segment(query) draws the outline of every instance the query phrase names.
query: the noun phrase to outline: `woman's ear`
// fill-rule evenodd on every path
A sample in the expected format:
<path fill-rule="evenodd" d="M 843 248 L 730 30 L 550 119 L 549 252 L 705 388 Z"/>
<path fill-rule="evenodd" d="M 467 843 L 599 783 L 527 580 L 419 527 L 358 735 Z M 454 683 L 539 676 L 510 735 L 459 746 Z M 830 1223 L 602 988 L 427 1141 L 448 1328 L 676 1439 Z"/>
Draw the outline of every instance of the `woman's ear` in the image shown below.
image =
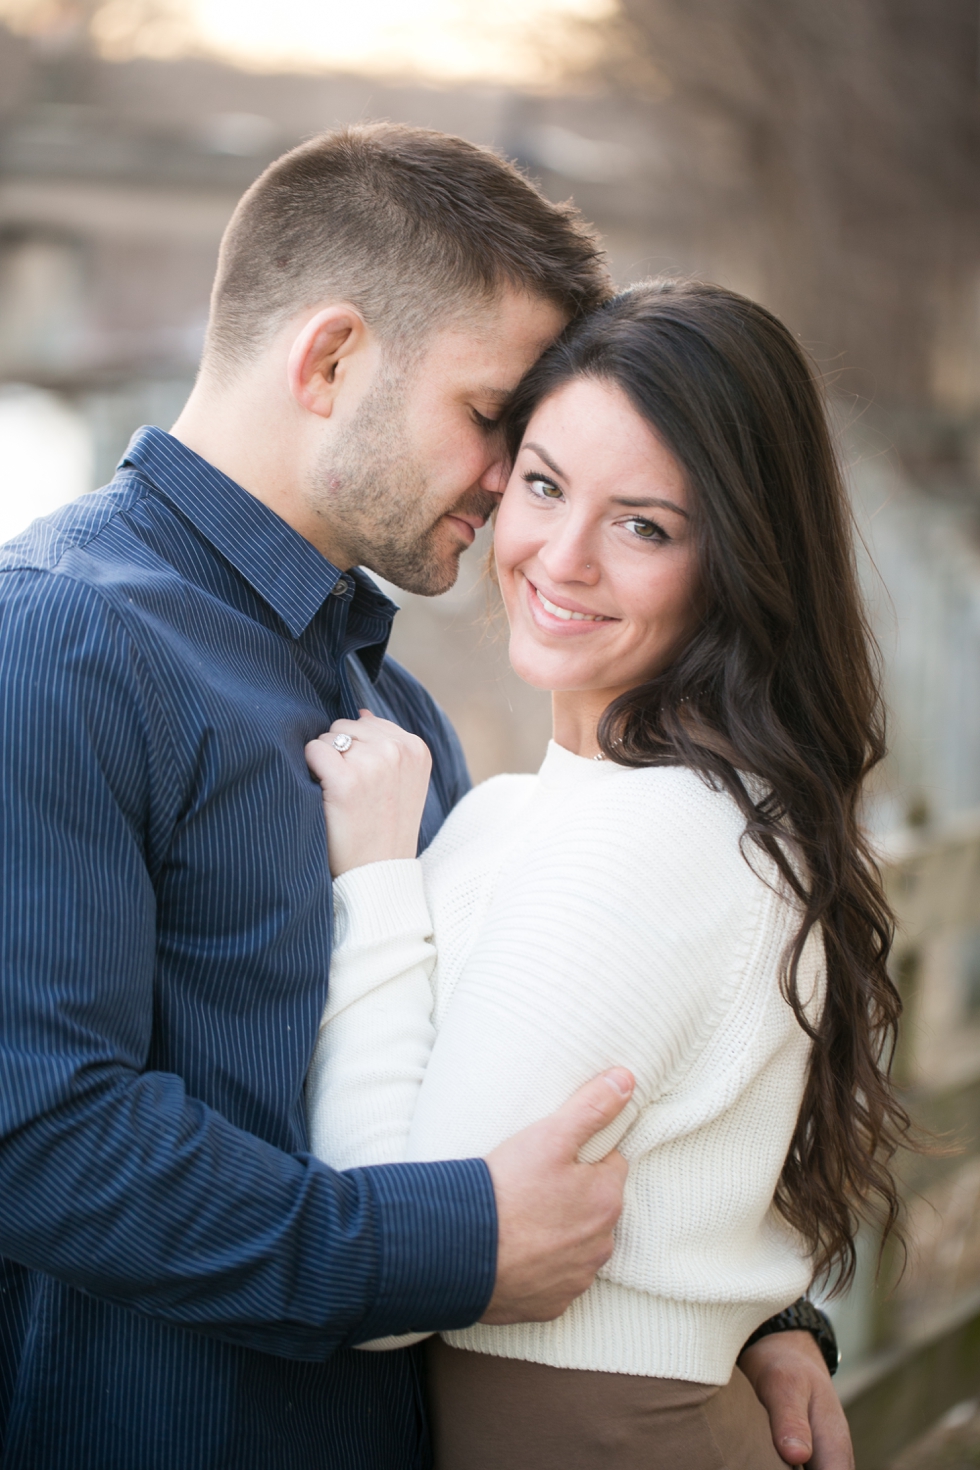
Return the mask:
<path fill-rule="evenodd" d="M 341 303 L 324 308 L 306 322 L 292 344 L 287 364 L 289 390 L 296 402 L 306 410 L 325 418 L 330 416 L 352 360 L 367 349 L 370 335 L 362 316 L 349 304 Z"/>

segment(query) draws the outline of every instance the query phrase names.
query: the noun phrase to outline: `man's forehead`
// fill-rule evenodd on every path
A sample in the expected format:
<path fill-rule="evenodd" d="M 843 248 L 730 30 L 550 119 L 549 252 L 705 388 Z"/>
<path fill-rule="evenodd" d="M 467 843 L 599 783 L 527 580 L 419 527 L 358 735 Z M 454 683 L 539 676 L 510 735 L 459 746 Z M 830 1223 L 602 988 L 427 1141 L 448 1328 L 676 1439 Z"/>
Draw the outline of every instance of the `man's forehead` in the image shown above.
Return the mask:
<path fill-rule="evenodd" d="M 514 294 L 465 320 L 458 320 L 435 334 L 430 347 L 429 366 L 456 379 L 466 378 L 466 388 L 493 402 L 502 402 L 510 395 L 523 373 L 561 332 L 566 323 L 565 314 L 550 301 Z"/>

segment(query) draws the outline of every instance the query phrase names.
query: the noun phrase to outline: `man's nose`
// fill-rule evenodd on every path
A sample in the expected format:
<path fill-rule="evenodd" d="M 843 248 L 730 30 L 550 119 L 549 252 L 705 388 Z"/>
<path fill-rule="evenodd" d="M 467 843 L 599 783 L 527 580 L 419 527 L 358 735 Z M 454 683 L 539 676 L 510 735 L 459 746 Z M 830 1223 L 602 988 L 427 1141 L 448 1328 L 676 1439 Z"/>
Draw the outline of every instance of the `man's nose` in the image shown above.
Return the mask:
<path fill-rule="evenodd" d="M 480 488 L 496 495 L 502 495 L 507 483 L 508 475 L 508 464 L 504 455 L 500 454 L 492 460 L 479 479 L 478 483 Z"/>

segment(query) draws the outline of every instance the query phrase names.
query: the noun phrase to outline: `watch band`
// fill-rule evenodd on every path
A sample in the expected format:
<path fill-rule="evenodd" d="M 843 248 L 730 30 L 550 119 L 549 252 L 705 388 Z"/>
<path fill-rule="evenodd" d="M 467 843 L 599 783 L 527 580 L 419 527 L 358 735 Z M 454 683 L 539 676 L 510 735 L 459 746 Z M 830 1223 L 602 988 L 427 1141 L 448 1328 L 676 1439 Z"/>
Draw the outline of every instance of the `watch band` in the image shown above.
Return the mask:
<path fill-rule="evenodd" d="M 747 1340 L 742 1351 L 763 1338 L 774 1333 L 797 1330 L 807 1330 L 814 1336 L 831 1376 L 836 1373 L 840 1360 L 840 1354 L 834 1329 L 827 1315 L 805 1298 L 801 1298 L 783 1311 L 763 1323 Z"/>

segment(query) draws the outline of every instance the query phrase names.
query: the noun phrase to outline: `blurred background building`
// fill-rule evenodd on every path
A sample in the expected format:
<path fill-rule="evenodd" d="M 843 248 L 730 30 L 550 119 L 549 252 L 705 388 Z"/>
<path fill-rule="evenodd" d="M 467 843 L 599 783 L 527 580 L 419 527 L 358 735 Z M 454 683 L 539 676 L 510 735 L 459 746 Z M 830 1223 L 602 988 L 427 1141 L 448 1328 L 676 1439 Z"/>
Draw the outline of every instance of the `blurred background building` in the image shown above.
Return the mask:
<path fill-rule="evenodd" d="M 382 116 L 457 132 L 515 157 L 555 199 L 571 196 L 599 227 L 618 282 L 662 272 L 703 274 L 763 300 L 791 324 L 827 376 L 863 539 L 862 571 L 885 661 L 893 753 L 868 805 L 905 927 L 895 962 L 909 1005 L 901 1068 L 918 1116 L 962 1138 L 965 1152 L 908 1169 L 916 1242 L 910 1267 L 896 1291 L 871 1286 L 871 1265 L 838 1313 L 862 1466 L 872 1470 L 956 1400 L 980 1395 L 980 788 L 980 11 L 976 0 L 499 0 L 490 16 L 473 0 L 276 0 L 0 0 L 0 538 L 109 477 L 135 426 L 173 422 L 195 374 L 219 237 L 238 196 L 269 160 L 306 136 L 339 123 Z M 468 555 L 457 589 L 436 601 L 404 596 L 393 649 L 436 693 L 460 729 L 476 776 L 537 766 L 548 732 L 547 702 L 511 676 L 478 553 Z"/>

